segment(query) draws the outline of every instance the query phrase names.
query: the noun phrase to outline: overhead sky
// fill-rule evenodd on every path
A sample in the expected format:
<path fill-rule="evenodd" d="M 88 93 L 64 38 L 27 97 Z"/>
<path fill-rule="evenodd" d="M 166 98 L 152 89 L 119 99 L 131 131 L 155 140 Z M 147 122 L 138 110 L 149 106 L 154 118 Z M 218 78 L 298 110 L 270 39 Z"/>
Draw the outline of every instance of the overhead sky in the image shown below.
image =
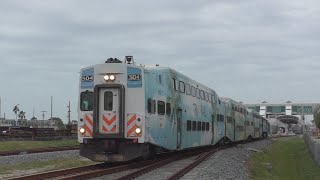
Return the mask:
<path fill-rule="evenodd" d="M 247 103 L 258 103 L 265 100 L 271 103 L 282 103 L 288 100 L 295 102 L 320 102 L 320 86 L 319 82 L 320 72 L 320 2 L 316 0 L 209 0 L 205 1 L 201 0 L 163 0 L 159 1 L 141 0 L 88 1 L 74 0 L 53 1 L 31 0 L 0 0 L 0 72 L 1 82 L 0 95 L 2 99 L 2 118 L 5 111 L 7 118 L 13 118 L 12 106 L 19 104 L 20 110 L 26 111 L 28 119 L 32 117 L 33 107 L 37 118 L 42 119 L 40 111 L 47 110 L 46 118 L 50 117 L 50 95 L 54 98 L 53 115 L 66 120 L 68 100 L 71 101 L 72 120 L 76 118 L 79 70 L 84 67 L 103 62 L 109 57 L 117 57 L 121 59 L 126 55 L 133 55 L 137 64 L 158 64 L 171 67 L 216 90 L 219 95 L 228 97 Z"/>

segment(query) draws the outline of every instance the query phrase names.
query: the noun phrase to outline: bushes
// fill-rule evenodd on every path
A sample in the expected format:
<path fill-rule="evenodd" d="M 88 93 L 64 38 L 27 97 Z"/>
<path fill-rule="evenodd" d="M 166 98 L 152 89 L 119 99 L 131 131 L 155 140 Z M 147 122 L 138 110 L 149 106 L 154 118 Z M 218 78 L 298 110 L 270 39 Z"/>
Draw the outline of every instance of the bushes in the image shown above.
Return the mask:
<path fill-rule="evenodd" d="M 315 123 L 318 128 L 320 128 L 320 113 L 318 113 L 315 118 Z"/>

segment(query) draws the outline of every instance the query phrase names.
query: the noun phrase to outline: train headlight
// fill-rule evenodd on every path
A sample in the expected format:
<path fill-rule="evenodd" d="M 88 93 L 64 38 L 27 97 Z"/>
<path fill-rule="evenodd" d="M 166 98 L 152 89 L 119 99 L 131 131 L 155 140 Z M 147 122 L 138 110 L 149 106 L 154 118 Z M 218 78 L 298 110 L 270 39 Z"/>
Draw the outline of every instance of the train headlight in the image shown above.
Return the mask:
<path fill-rule="evenodd" d="M 138 127 L 138 128 L 135 129 L 135 133 L 137 134 L 141 134 L 142 130 L 142 129 Z"/>
<path fill-rule="evenodd" d="M 82 127 L 79 129 L 79 131 L 82 135 L 83 134 L 87 131 Z"/>
<path fill-rule="evenodd" d="M 109 76 L 110 80 L 113 80 L 111 81 L 115 80 L 115 76 L 114 75 L 111 75 Z"/>
<path fill-rule="evenodd" d="M 105 79 L 106 81 L 110 79 L 109 75 L 105 75 L 104 77 L 104 81 Z"/>

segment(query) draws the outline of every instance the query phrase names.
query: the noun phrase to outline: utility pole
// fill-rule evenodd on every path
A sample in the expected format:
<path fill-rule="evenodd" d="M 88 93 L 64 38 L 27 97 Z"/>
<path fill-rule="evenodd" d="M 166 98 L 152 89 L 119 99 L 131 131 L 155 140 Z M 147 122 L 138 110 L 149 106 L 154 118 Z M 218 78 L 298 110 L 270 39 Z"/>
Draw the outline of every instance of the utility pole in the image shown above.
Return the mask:
<path fill-rule="evenodd" d="M 51 96 L 51 119 L 52 121 L 53 109 L 53 96 Z"/>
<path fill-rule="evenodd" d="M 71 112 L 70 107 L 71 109 L 70 102 L 69 100 L 69 105 L 67 106 L 68 108 L 68 117 L 67 115 L 68 119 L 68 124 L 71 124 Z"/>
<path fill-rule="evenodd" d="M 42 113 L 42 118 L 43 116 L 42 120 L 43 118 L 42 125 L 43 127 L 44 125 L 45 112 L 48 112 L 46 111 L 41 111 Z"/>
<path fill-rule="evenodd" d="M 1 95 L 0 98 L 0 120 L 2 116 L 1 107 L 2 109 L 1 105 L 2 101 L 1 103 Z"/>

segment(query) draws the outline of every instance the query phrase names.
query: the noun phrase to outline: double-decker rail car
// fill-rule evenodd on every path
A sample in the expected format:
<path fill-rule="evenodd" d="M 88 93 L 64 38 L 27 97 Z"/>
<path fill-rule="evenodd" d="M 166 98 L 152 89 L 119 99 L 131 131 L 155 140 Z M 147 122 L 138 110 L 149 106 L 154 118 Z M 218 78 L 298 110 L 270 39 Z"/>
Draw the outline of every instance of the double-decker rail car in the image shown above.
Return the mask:
<path fill-rule="evenodd" d="M 126 161 L 140 157 L 144 157 L 154 153 L 158 153 L 170 151 L 176 151 L 221 143 L 245 140 L 249 138 L 260 137 L 254 135 L 254 128 L 250 126 L 250 130 L 246 130 L 246 123 L 253 120 L 252 116 L 243 105 L 231 99 L 220 98 L 215 91 L 170 68 L 158 66 L 136 66 L 131 56 L 127 56 L 125 60 L 121 61 L 115 58 L 110 58 L 103 64 L 99 64 L 81 69 L 78 114 L 78 139 L 80 143 L 80 154 L 94 161 L 113 162 Z"/>

